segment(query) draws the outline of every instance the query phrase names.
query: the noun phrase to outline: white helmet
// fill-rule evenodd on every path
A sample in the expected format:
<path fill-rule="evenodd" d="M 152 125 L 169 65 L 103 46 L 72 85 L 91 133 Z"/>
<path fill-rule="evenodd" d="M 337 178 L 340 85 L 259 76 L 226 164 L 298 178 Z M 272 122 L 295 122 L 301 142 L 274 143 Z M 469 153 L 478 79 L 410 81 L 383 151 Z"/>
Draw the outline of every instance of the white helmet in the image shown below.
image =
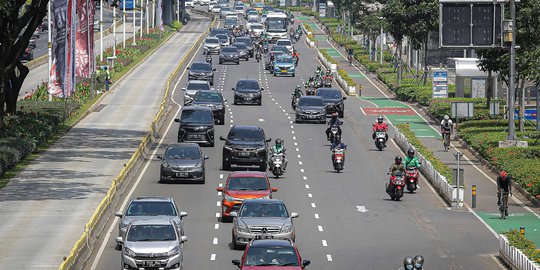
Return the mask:
<path fill-rule="evenodd" d="M 449 120 L 449 116 L 448 115 L 444 115 L 444 120 L 447 121 Z"/>

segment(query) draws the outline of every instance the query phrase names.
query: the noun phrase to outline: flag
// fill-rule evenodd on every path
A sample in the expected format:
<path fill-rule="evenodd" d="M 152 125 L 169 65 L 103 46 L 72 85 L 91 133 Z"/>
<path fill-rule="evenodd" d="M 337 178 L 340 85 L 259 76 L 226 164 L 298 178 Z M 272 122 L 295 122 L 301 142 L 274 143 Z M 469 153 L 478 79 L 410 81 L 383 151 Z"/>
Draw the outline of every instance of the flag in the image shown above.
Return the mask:
<path fill-rule="evenodd" d="M 75 67 L 76 65 L 76 76 L 86 78 L 90 77 L 90 60 L 89 56 L 90 52 L 89 36 L 90 32 L 89 13 L 90 13 L 89 0 L 76 0 L 77 11 L 76 44 L 75 48 L 76 52 Z"/>

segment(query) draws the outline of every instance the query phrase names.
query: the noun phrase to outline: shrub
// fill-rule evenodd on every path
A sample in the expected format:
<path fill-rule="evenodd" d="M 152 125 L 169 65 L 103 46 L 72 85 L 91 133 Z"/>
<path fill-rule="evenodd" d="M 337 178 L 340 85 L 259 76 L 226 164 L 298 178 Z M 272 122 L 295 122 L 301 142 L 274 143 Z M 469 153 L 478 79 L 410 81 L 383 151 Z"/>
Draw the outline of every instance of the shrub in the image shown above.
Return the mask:
<path fill-rule="evenodd" d="M 510 245 L 514 246 L 520 250 L 532 261 L 536 263 L 540 263 L 540 250 L 537 249 L 533 241 L 529 240 L 522 236 L 518 230 L 514 229 L 509 231 L 501 233 L 508 238 Z"/>
<path fill-rule="evenodd" d="M 345 80 L 349 86 L 355 86 L 357 85 L 344 69 L 340 68 L 339 67 L 337 71 L 341 78 Z"/>
<path fill-rule="evenodd" d="M 328 61 L 333 64 L 337 64 L 337 62 L 334 58 L 330 56 L 327 50 L 328 49 L 320 49 L 320 51 L 324 58 Z"/>
<path fill-rule="evenodd" d="M 172 20 L 171 27 L 176 31 L 180 30 L 183 26 L 184 25 L 180 22 L 175 20 L 173 22 Z"/>

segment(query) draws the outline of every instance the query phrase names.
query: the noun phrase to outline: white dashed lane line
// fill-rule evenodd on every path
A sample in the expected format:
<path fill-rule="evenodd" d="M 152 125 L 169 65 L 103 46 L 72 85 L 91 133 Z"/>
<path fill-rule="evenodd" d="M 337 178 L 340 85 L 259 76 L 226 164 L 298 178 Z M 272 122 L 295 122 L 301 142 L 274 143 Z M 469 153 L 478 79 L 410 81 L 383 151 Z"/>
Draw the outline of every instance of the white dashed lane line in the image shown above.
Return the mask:
<path fill-rule="evenodd" d="M 216 215 L 216 218 L 219 218 L 221 214 L 220 213 L 216 213 L 215 217 Z"/>
<path fill-rule="evenodd" d="M 322 245 L 325 247 L 329 246 L 327 245 L 327 241 L 326 240 L 322 240 Z"/>
<path fill-rule="evenodd" d="M 321 233 L 322 232 L 324 231 L 322 226 L 320 225 L 318 225 L 318 229 Z"/>
<path fill-rule="evenodd" d="M 305 187 L 307 190 L 308 188 L 309 190 L 310 186 L 306 184 Z"/>
<path fill-rule="evenodd" d="M 213 244 L 216 245 L 218 244 L 218 238 L 214 238 L 213 240 Z"/>
<path fill-rule="evenodd" d="M 216 254 L 211 254 L 210 260 L 213 261 L 217 260 L 216 259 Z"/>
<path fill-rule="evenodd" d="M 329 254 L 325 255 L 327 256 L 327 260 L 330 262 L 334 261 L 333 260 L 331 255 Z"/>
<path fill-rule="evenodd" d="M 218 230 L 219 228 L 219 224 L 216 223 L 214 227 L 215 230 Z"/>
<path fill-rule="evenodd" d="M 315 203 L 311 203 L 311 207 L 314 208 L 316 208 L 316 204 Z"/>
<path fill-rule="evenodd" d="M 315 213 L 314 216 L 315 219 L 319 219 L 319 217 L 320 219 L 319 214 Z"/>

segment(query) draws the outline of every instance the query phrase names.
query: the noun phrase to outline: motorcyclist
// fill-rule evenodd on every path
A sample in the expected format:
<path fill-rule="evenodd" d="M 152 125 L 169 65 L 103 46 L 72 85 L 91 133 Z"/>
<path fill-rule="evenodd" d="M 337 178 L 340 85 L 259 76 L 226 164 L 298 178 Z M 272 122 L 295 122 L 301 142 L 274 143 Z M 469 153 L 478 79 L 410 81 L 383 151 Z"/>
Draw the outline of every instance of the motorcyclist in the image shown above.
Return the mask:
<path fill-rule="evenodd" d="M 279 154 L 283 154 L 283 162 L 282 167 L 283 171 L 285 171 L 287 166 L 288 161 L 287 160 L 285 154 L 286 149 L 285 148 L 283 144 L 283 141 L 279 138 L 277 138 L 273 147 L 272 148 L 271 153 L 271 157 L 270 162 L 273 162 L 273 158 L 274 156 Z"/>
<path fill-rule="evenodd" d="M 407 154 L 404 161 L 404 164 L 406 168 L 413 167 L 416 169 L 418 169 L 420 168 L 420 164 L 417 157 L 416 158 L 415 153 L 413 149 L 408 149 L 407 152 Z"/>
<path fill-rule="evenodd" d="M 212 63 L 212 59 L 211 52 L 209 51 L 207 51 L 206 56 L 206 62 L 210 63 L 210 64 Z"/>
<path fill-rule="evenodd" d="M 399 269 L 402 270 L 413 270 L 414 268 L 414 263 L 413 258 L 409 257 L 405 257 L 403 261 L 403 266 Z"/>
<path fill-rule="evenodd" d="M 322 69 L 320 65 L 318 65 L 315 74 L 316 72 L 316 76 L 321 76 L 322 74 Z"/>
<path fill-rule="evenodd" d="M 373 125 L 372 129 L 373 133 L 372 135 L 372 139 L 375 140 L 376 134 L 376 132 L 385 132 L 385 143 L 387 142 L 388 138 L 388 133 L 387 135 L 388 130 L 388 126 L 384 121 L 384 117 L 381 115 L 380 114 L 377 118 L 377 120 Z"/>
<path fill-rule="evenodd" d="M 505 171 L 503 170 L 497 178 L 497 190 L 498 204 L 500 207 L 501 203 L 501 194 L 503 191 L 508 192 L 511 196 L 512 192 L 512 179 L 510 175 Z"/>
<path fill-rule="evenodd" d="M 332 116 L 328 124 L 329 125 L 326 131 L 327 140 L 330 140 L 331 128 L 333 126 L 337 126 L 338 128 L 338 133 L 336 134 L 341 135 L 341 130 L 340 126 L 344 123 L 340 120 L 339 121 L 338 115 L 335 111 L 333 114 L 332 112 Z M 340 137 L 342 136 L 338 136 Z"/>
<path fill-rule="evenodd" d="M 451 119 L 450 119 L 448 115 L 445 115 L 442 121 L 441 122 L 441 133 L 445 134 L 445 132 L 451 134 L 453 133 L 453 123 Z"/>
<path fill-rule="evenodd" d="M 333 154 L 332 155 L 332 164 L 334 161 L 334 156 L 335 158 L 334 150 L 337 149 L 345 149 L 348 147 L 339 139 L 330 145 L 330 150 L 331 150 Z M 343 163 L 345 160 L 345 155 L 343 155 Z"/>
<path fill-rule="evenodd" d="M 298 50 L 293 50 L 292 57 L 294 57 L 292 58 L 296 60 L 295 64 L 298 65 L 299 61 L 299 56 L 300 56 L 298 52 L 296 51 Z"/>
<path fill-rule="evenodd" d="M 296 31 L 299 32 L 301 32 L 302 28 L 301 29 L 301 24 L 299 24 Z"/>
<path fill-rule="evenodd" d="M 303 91 L 302 93 L 300 85 L 297 85 L 292 95 L 293 98 L 299 98 L 303 95 Z"/>
<path fill-rule="evenodd" d="M 396 177 L 394 176 L 399 172 L 405 173 L 405 167 L 403 163 L 402 164 L 402 159 L 400 156 L 396 156 L 395 158 L 395 162 L 391 165 L 389 171 L 392 177 Z"/>
<path fill-rule="evenodd" d="M 414 269 L 417 270 L 423 270 L 424 259 L 423 256 L 419 255 L 416 255 L 413 260 L 414 264 Z"/>
<path fill-rule="evenodd" d="M 315 84 L 313 76 L 310 76 L 308 80 L 305 85 L 306 90 L 310 88 L 312 88 L 316 85 Z"/>

